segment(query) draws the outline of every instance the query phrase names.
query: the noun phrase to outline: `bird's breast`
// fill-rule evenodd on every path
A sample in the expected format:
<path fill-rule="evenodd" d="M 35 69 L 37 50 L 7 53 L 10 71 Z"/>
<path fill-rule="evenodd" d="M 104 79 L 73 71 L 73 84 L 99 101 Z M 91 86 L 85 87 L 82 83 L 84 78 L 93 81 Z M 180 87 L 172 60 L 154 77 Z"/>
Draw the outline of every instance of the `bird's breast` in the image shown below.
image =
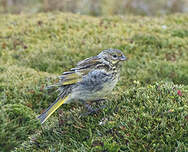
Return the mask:
<path fill-rule="evenodd" d="M 118 81 L 118 79 L 119 75 L 116 73 L 102 73 L 104 72 L 97 73 L 93 72 L 95 73 L 91 73 L 84 77 L 82 81 L 78 83 L 76 87 L 72 90 L 72 98 L 77 99 L 77 98 L 83 100 L 95 100 L 100 99 L 107 95 L 111 93 L 112 89 L 113 89 Z"/>

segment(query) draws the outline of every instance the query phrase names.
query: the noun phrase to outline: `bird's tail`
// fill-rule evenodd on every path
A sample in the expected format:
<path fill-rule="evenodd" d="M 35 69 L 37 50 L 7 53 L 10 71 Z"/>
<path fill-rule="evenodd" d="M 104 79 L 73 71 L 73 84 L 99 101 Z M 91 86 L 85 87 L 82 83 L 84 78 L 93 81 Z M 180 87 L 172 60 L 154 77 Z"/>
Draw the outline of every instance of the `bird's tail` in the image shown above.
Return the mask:
<path fill-rule="evenodd" d="M 39 116 L 38 117 L 38 118 L 40 121 L 42 125 L 53 113 L 56 109 L 57 109 L 63 104 L 67 101 L 68 97 L 68 96 L 63 97 L 63 99 L 61 96 L 57 98 L 54 103 L 53 103 Z"/>

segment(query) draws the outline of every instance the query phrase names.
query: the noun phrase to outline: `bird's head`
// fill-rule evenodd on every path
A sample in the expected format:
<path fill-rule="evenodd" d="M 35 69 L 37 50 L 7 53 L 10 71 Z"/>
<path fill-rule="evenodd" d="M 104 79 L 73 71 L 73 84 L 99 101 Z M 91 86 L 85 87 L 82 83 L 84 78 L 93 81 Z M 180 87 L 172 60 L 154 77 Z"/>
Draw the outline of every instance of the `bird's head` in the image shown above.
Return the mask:
<path fill-rule="evenodd" d="M 127 59 L 123 53 L 123 52 L 117 49 L 110 49 L 112 48 L 104 50 L 97 56 L 102 59 L 111 65 L 116 65 L 123 61 L 125 61 Z"/>

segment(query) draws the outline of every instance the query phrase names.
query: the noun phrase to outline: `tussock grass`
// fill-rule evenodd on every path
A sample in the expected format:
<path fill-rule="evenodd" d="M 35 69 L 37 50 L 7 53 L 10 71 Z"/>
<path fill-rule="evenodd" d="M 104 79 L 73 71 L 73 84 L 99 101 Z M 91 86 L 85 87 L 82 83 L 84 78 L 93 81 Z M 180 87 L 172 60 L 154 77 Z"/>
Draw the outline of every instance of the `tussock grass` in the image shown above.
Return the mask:
<path fill-rule="evenodd" d="M 188 109 L 187 105 L 188 99 L 188 39 L 187 35 L 188 17 L 187 15 L 180 14 L 158 18 L 150 17 L 118 16 L 97 18 L 70 14 L 56 13 L 46 13 L 48 14 L 22 15 L 6 15 L 0 16 L 0 110 L 0 151 L 115 151 L 187 151 L 187 129 Z M 94 115 L 85 117 L 79 117 L 83 111 L 83 107 L 78 105 L 64 105 L 41 127 L 36 118 L 56 97 L 56 93 L 48 93 L 45 89 L 46 86 L 53 83 L 58 75 L 72 67 L 79 61 L 87 57 L 95 55 L 105 48 L 117 48 L 122 50 L 129 59 L 123 66 L 120 80 L 111 97 L 107 101 L 107 107 L 100 112 Z"/>

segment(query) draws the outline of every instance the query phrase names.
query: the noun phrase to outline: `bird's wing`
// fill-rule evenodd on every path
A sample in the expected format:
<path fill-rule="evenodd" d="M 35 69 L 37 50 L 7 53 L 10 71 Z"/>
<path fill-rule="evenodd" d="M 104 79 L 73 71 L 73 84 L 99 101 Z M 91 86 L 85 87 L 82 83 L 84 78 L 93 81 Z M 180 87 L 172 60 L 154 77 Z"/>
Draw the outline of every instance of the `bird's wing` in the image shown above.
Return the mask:
<path fill-rule="evenodd" d="M 79 62 L 76 67 L 71 69 L 70 71 L 66 72 L 65 72 L 59 77 L 60 79 L 59 85 L 62 86 L 74 84 L 81 81 L 83 77 L 84 76 L 88 74 L 88 73 L 94 69 L 95 69 L 96 66 L 102 64 L 100 60 L 96 55 L 95 57 L 91 57 Z"/>

